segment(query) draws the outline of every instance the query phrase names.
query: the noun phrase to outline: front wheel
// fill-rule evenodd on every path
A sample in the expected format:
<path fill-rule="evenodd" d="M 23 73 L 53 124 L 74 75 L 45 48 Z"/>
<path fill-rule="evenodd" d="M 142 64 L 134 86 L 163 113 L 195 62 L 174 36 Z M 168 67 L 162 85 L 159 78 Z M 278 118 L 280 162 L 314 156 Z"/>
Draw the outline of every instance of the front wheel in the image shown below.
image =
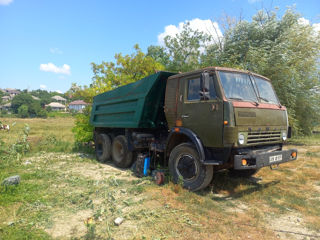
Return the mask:
<path fill-rule="evenodd" d="M 197 191 L 202 189 L 208 186 L 212 179 L 213 173 L 213 167 L 211 166 L 201 164 L 198 153 L 194 146 L 190 143 L 182 143 L 174 148 L 170 154 L 169 159 L 169 169 L 174 183 L 178 183 L 181 178 L 184 187 L 192 191 Z"/>

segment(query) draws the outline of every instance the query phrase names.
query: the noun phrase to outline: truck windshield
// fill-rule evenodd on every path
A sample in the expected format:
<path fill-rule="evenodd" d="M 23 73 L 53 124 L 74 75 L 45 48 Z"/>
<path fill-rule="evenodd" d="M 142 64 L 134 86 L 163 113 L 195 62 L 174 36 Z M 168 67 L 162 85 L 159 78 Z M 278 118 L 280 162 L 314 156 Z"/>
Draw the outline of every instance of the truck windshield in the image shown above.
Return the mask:
<path fill-rule="evenodd" d="M 225 96 L 229 99 L 233 100 L 248 101 L 252 101 L 257 102 L 258 100 L 251 80 L 249 75 L 244 73 L 226 72 L 224 72 L 220 71 L 219 73 L 221 82 L 225 93 Z"/>
<path fill-rule="evenodd" d="M 255 81 L 259 92 L 259 97 L 262 102 L 270 103 L 279 104 L 279 102 L 273 89 L 270 82 L 267 81 L 259 77 L 254 76 Z"/>

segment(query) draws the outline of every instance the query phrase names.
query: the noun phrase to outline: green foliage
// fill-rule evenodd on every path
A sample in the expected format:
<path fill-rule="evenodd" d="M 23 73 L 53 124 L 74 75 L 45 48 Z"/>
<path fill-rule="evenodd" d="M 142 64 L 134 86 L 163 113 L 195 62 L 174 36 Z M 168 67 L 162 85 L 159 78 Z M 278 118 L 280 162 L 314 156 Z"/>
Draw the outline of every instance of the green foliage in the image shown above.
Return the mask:
<path fill-rule="evenodd" d="M 11 106 L 14 112 L 14 113 L 18 113 L 18 108 L 23 105 L 29 106 L 28 107 L 35 103 L 35 101 L 30 94 L 26 93 L 20 93 L 20 94 L 15 96 L 12 101 L 12 106 Z M 39 106 L 40 108 L 40 105 Z M 29 112 L 29 109 L 28 110 Z"/>
<path fill-rule="evenodd" d="M 74 98 L 81 99 L 89 103 L 91 103 L 95 95 L 111 90 L 120 86 L 128 84 L 136 81 L 140 79 L 156 72 L 159 70 L 163 70 L 164 66 L 157 62 L 152 58 L 148 56 L 142 52 L 138 45 L 134 46 L 135 51 L 133 54 L 124 56 L 120 53 L 115 55 L 115 62 L 102 62 L 101 64 L 91 63 L 93 72 L 92 84 L 88 87 L 89 86 L 77 86 L 76 84 L 72 84 L 72 86 L 68 92 L 69 94 L 73 95 Z"/>
<path fill-rule="evenodd" d="M 51 106 L 47 106 L 49 107 L 46 107 L 46 111 L 49 113 L 53 111 L 52 110 Z"/>
<path fill-rule="evenodd" d="M 170 61 L 166 66 L 167 70 L 175 72 L 185 72 L 197 69 L 201 66 L 200 59 L 202 54 L 200 50 L 205 47 L 206 43 L 210 40 L 210 36 L 202 32 L 196 31 L 190 28 L 190 23 L 186 23 L 183 27 L 182 31 L 174 37 L 166 36 L 164 40 L 165 42 L 165 50 L 162 49 L 163 53 L 163 60 L 161 61 L 166 61 L 167 55 L 164 53 L 167 53 L 169 57 Z"/>
<path fill-rule="evenodd" d="M 29 109 L 27 105 L 24 104 L 22 105 L 18 108 L 18 116 L 21 118 L 25 118 L 29 117 L 29 111 L 28 111 Z"/>
<path fill-rule="evenodd" d="M 46 118 L 47 116 L 47 112 L 42 107 L 41 109 L 40 101 L 38 100 L 34 100 L 30 94 L 25 92 L 23 92 L 20 94 L 15 96 L 12 101 L 12 108 L 14 112 L 18 114 L 18 117 L 24 118 L 31 117 L 35 117 Z"/>
<path fill-rule="evenodd" d="M 36 112 L 36 116 L 40 118 L 47 118 L 48 115 L 46 110 L 42 109 L 40 109 Z"/>
<path fill-rule="evenodd" d="M 0 160 L 4 160 L 19 159 L 28 152 L 30 151 L 30 145 L 28 139 L 30 128 L 28 124 L 25 124 L 23 128 L 18 136 L 18 139 L 13 144 L 9 145 L 4 143 L 1 138 L 0 141 Z M 11 127 L 16 126 L 13 123 Z M 11 132 L 7 132 L 8 135 Z"/>
<path fill-rule="evenodd" d="M 75 141 L 79 143 L 83 143 L 91 141 L 93 138 L 93 126 L 89 124 L 91 109 L 91 107 L 88 107 L 84 109 L 83 114 L 80 114 L 76 115 L 75 120 L 75 125 L 72 130 L 73 134 L 74 132 Z"/>
<path fill-rule="evenodd" d="M 205 59 L 212 59 L 202 64 L 205 66 L 214 63 L 223 66 L 237 67 L 259 73 L 271 79 L 281 103 L 285 105 L 288 109 L 290 123 L 293 127 L 296 133 L 310 134 L 313 127 L 318 123 L 320 119 L 318 102 L 320 101 L 319 94 L 316 94 L 312 89 L 319 84 L 319 73 L 318 62 L 320 50 L 320 38 L 314 31 L 311 26 L 300 24 L 298 20 L 300 16 L 290 9 L 279 19 L 276 12 L 271 12 L 260 11 L 253 17 L 251 22 L 244 21 L 240 21 L 225 32 L 224 36 L 223 49 L 216 46 L 211 46 L 207 52 L 211 55 Z"/>
<path fill-rule="evenodd" d="M 48 112 L 47 116 L 51 118 L 69 118 L 70 116 L 71 115 L 67 112 L 51 111 L 52 112 Z"/>
<path fill-rule="evenodd" d="M 2 102 L 2 98 L 4 95 L 4 94 L 1 90 L 0 93 L 0 105 Z"/>
<path fill-rule="evenodd" d="M 1 116 L 7 115 L 8 113 L 9 112 L 5 109 L 1 109 Z"/>
<path fill-rule="evenodd" d="M 164 47 L 151 45 L 151 46 L 148 47 L 147 52 L 147 56 L 149 56 L 155 60 L 157 62 L 158 62 L 167 68 L 168 68 L 170 61 L 170 55 L 169 55 Z"/>

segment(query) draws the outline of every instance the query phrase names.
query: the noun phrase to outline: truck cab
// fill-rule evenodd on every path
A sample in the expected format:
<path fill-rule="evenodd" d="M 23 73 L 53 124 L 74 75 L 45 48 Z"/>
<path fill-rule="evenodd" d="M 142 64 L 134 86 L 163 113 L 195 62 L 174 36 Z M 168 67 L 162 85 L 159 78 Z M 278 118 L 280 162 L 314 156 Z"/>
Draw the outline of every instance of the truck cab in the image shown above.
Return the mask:
<path fill-rule="evenodd" d="M 297 149 L 282 150 L 283 143 L 290 137 L 290 129 L 288 125 L 287 110 L 280 103 L 269 79 L 265 77 L 251 72 L 219 67 L 211 67 L 196 71 L 172 76 L 168 79 L 166 91 L 165 108 L 166 116 L 171 133 L 167 146 L 169 165 L 171 159 L 171 175 L 185 179 L 194 179 L 201 170 L 201 165 L 205 166 L 202 174 L 211 175 L 212 169 L 228 169 L 234 174 L 245 176 L 250 176 L 257 172 L 261 167 L 277 165 L 297 158 Z M 200 165 L 198 167 L 195 160 L 191 159 L 192 154 L 177 154 L 173 151 L 182 143 L 184 152 L 186 147 L 194 148 L 198 154 Z M 171 156 L 172 151 L 178 156 Z"/>

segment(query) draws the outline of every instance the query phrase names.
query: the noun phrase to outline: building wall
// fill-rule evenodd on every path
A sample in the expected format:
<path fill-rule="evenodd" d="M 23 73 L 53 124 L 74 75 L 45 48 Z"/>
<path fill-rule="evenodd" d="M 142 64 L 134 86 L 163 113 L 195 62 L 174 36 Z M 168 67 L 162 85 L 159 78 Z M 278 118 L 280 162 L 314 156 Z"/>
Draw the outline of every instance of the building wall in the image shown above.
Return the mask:
<path fill-rule="evenodd" d="M 69 105 L 69 108 L 70 110 L 81 111 L 85 108 L 86 105 Z"/>

